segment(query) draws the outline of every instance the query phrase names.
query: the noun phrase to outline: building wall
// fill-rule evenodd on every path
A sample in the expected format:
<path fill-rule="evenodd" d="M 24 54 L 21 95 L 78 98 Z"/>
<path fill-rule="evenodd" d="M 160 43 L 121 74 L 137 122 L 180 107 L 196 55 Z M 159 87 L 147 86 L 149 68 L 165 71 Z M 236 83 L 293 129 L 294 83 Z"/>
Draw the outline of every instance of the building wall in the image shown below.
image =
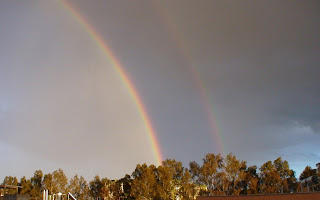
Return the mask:
<path fill-rule="evenodd" d="M 317 193 L 302 193 L 284 194 L 280 194 L 260 195 L 248 195 L 228 196 L 201 196 L 197 197 L 197 200 L 271 200 L 269 199 L 276 200 L 314 200 L 318 199 L 320 200 L 320 192 L 315 192 Z"/>
<path fill-rule="evenodd" d="M 23 195 L 14 194 L 10 195 L 5 195 L 3 199 L 4 200 L 29 200 L 30 196 L 28 195 Z"/>

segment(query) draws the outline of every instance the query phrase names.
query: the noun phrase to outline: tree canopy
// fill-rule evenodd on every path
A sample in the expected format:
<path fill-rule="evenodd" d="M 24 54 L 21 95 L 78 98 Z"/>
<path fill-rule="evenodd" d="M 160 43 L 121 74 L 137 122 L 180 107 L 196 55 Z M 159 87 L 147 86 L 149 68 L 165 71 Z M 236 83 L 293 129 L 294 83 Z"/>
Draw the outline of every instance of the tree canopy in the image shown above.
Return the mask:
<path fill-rule="evenodd" d="M 37 198 L 41 198 L 41 193 L 44 189 L 48 190 L 50 195 L 60 192 L 64 193 L 71 192 L 78 200 L 93 199 L 118 199 L 122 198 L 131 199 L 170 200 L 179 199 L 183 200 L 196 199 L 196 195 L 235 195 L 252 194 L 285 193 L 296 192 L 299 188 L 298 181 L 295 176 L 295 172 L 290 167 L 288 161 L 284 160 L 280 157 L 272 161 L 267 161 L 258 168 L 257 166 L 247 166 L 247 162 L 242 160 L 237 159 L 235 155 L 229 154 L 225 158 L 220 154 L 207 153 L 204 157 L 201 164 L 194 161 L 189 162 L 189 168 L 184 167 L 182 163 L 173 159 L 164 160 L 161 165 L 157 167 L 153 165 L 142 164 L 138 164 L 131 175 L 126 174 L 124 177 L 118 180 L 111 180 L 106 177 L 100 178 L 97 174 L 91 181 L 87 182 L 83 176 L 75 175 L 69 180 L 61 168 L 50 173 L 45 174 L 40 170 L 36 170 L 33 176 L 29 179 L 22 177 L 19 182 L 15 176 L 6 176 L 3 180 L 2 184 L 20 186 L 24 187 L 18 191 L 21 194 L 28 194 L 32 197 Z M 320 175 L 320 161 L 314 169 L 307 165 L 299 177 L 299 181 L 314 175 Z M 12 194 L 17 191 L 8 189 L 6 194 Z"/>

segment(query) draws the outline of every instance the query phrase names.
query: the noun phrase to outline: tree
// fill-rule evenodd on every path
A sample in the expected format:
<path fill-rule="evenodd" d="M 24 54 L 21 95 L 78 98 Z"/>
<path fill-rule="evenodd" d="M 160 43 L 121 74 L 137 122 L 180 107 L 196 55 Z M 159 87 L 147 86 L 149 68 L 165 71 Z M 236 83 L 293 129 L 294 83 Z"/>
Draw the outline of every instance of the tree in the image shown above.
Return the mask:
<path fill-rule="evenodd" d="M 156 171 L 156 178 L 157 182 L 156 187 L 157 197 L 158 195 L 159 199 L 170 200 L 176 199 L 177 194 L 177 190 L 176 187 L 178 187 L 177 183 L 178 183 L 177 179 L 175 179 L 173 178 L 174 174 L 174 168 L 167 165 L 161 165 L 163 166 L 159 166 Z"/>
<path fill-rule="evenodd" d="M 109 186 L 109 192 L 110 190 L 109 197 L 111 199 L 119 199 L 124 198 L 124 191 L 123 184 L 119 181 L 121 180 L 111 180 Z"/>
<path fill-rule="evenodd" d="M 2 185 L 9 185 L 18 186 L 18 179 L 16 177 L 10 176 L 6 176 L 3 181 Z M 14 194 L 16 193 L 16 189 L 7 189 L 6 192 L 6 194 Z"/>
<path fill-rule="evenodd" d="M 173 177 L 173 179 L 177 180 L 181 180 L 184 172 L 184 169 L 182 165 L 182 162 L 179 162 L 173 159 L 166 159 L 166 160 L 162 162 L 162 166 L 164 166 L 168 167 L 168 169 L 172 175 Z"/>
<path fill-rule="evenodd" d="M 43 172 L 40 170 L 36 170 L 33 177 L 31 177 L 32 190 L 30 192 L 33 198 L 34 197 L 39 197 L 40 199 L 41 195 L 41 191 L 43 187 L 42 183 L 43 181 Z"/>
<path fill-rule="evenodd" d="M 182 200 L 185 200 L 196 199 L 196 197 L 199 193 L 199 189 L 198 189 L 196 184 L 192 182 L 192 177 L 188 169 L 185 169 L 180 181 L 179 195 Z"/>
<path fill-rule="evenodd" d="M 90 196 L 96 199 L 101 199 L 99 198 L 108 199 L 113 199 L 114 196 L 116 196 L 117 190 L 115 181 L 112 181 L 107 178 L 100 179 L 100 178 L 98 175 L 94 177 L 94 180 L 89 183 L 89 190 Z"/>
<path fill-rule="evenodd" d="M 264 194 L 273 193 L 277 193 L 281 192 L 282 187 L 280 174 L 277 171 L 274 164 L 270 161 L 269 161 L 265 163 L 260 167 L 260 179 L 259 192 Z"/>
<path fill-rule="evenodd" d="M 31 195 L 31 191 L 33 186 L 32 185 L 31 180 L 27 180 L 25 176 L 23 176 L 20 180 L 20 181 L 19 185 L 23 187 L 20 191 L 20 194 L 29 194 L 33 197 L 35 197 Z"/>
<path fill-rule="evenodd" d="M 83 177 L 83 176 L 78 177 L 78 175 L 75 175 L 72 179 L 71 177 L 68 187 L 69 192 L 74 195 L 76 199 L 81 200 L 88 199 L 88 193 L 89 191 L 88 186 L 86 181 Z"/>
<path fill-rule="evenodd" d="M 207 190 L 205 193 L 208 195 L 224 194 L 224 188 L 222 188 L 223 184 L 222 183 L 224 174 L 223 169 L 223 160 L 224 160 L 221 154 L 216 155 L 211 153 L 207 154 L 206 154 L 205 158 L 203 158 L 203 164 L 201 167 L 194 161 L 190 163 L 190 171 L 192 175 L 192 177 L 196 182 L 199 185 L 206 185 Z"/>
<path fill-rule="evenodd" d="M 60 192 L 62 193 L 66 193 L 67 191 L 68 179 L 61 168 L 57 170 L 56 169 L 53 173 L 45 174 L 43 179 L 42 186 L 43 184 L 43 189 L 48 189 L 50 194 L 56 194 Z"/>
<path fill-rule="evenodd" d="M 156 199 L 156 178 L 155 173 L 156 167 L 153 165 L 148 166 L 145 164 L 142 165 L 138 164 L 135 170 L 132 174 L 133 179 L 131 189 L 131 195 L 137 199 L 141 199 L 143 198 L 153 200 L 151 199 Z"/>
<path fill-rule="evenodd" d="M 316 175 L 316 169 L 312 169 L 310 166 L 306 166 L 304 170 L 301 174 L 299 178 L 299 180 L 302 180 L 314 175 Z"/>
<path fill-rule="evenodd" d="M 49 194 L 54 194 L 53 187 L 54 189 L 53 182 L 53 177 L 51 173 L 47 174 L 45 174 L 43 180 L 43 188 L 49 190 Z"/>
<path fill-rule="evenodd" d="M 242 194 L 257 194 L 258 192 L 259 174 L 258 176 L 257 170 L 257 166 L 251 166 L 247 168 L 245 172 L 244 178 L 242 181 L 242 187 L 243 189 Z"/>
<path fill-rule="evenodd" d="M 11 185 L 18 186 L 18 181 L 16 177 L 10 176 L 6 176 L 4 179 L 2 184 L 5 185 Z"/>
<path fill-rule="evenodd" d="M 121 178 L 118 182 L 120 190 L 120 197 L 126 199 L 131 199 L 131 194 L 130 196 L 131 190 L 132 180 L 130 175 L 126 174 L 125 177 Z"/>
<path fill-rule="evenodd" d="M 223 182 L 224 194 L 227 195 L 239 195 L 242 189 L 243 189 L 241 184 L 244 179 L 245 179 L 246 171 L 247 165 L 246 167 L 246 162 L 244 161 L 237 160 L 235 155 L 231 154 L 229 154 L 224 161 L 223 169 L 224 173 L 223 173 L 225 176 Z"/>
<path fill-rule="evenodd" d="M 68 179 L 64 173 L 62 169 L 58 169 L 52 173 L 53 183 L 53 192 L 56 193 L 60 193 L 58 192 L 65 193 L 67 192 Z"/>
<path fill-rule="evenodd" d="M 166 168 L 166 171 L 170 174 L 171 174 L 170 178 L 165 179 L 170 181 L 170 186 L 167 181 L 167 186 L 168 186 L 166 191 L 167 191 L 169 199 L 194 199 L 198 192 L 197 187 L 197 185 L 192 182 L 192 177 L 188 169 L 186 169 L 182 166 L 182 162 L 179 162 L 173 159 L 168 159 L 164 161 L 163 161 L 161 166 L 158 167 L 158 171 L 163 169 Z M 157 174 L 161 175 L 161 172 Z"/>
<path fill-rule="evenodd" d="M 118 194 L 117 181 L 111 180 L 107 178 L 103 178 L 101 181 L 101 185 L 102 185 L 100 193 L 100 196 L 104 199 L 115 199 L 113 198 L 119 196 Z"/>
<path fill-rule="evenodd" d="M 200 177 L 200 166 L 197 162 L 193 161 L 189 163 L 189 169 L 190 167 L 189 171 L 191 175 L 191 177 L 194 183 L 199 184 L 201 184 Z"/>
<path fill-rule="evenodd" d="M 280 176 L 281 182 L 280 191 L 286 193 L 292 192 L 296 190 L 297 188 L 296 180 L 294 171 L 290 169 L 289 164 L 286 160 L 282 161 L 281 156 L 274 161 L 274 165 L 277 171 L 277 172 Z"/>
<path fill-rule="evenodd" d="M 88 196 L 89 191 L 89 188 L 87 182 L 84 178 L 83 176 L 80 176 L 79 184 L 80 188 L 79 196 L 79 200 L 83 200 L 88 199 L 89 195 Z"/>
<path fill-rule="evenodd" d="M 96 199 L 98 199 L 100 196 L 102 188 L 102 183 L 99 176 L 97 174 L 94 178 L 94 180 L 90 181 L 89 186 L 89 192 L 90 196 Z"/>
<path fill-rule="evenodd" d="M 68 191 L 77 199 L 79 198 L 81 192 L 79 181 L 80 183 L 80 180 L 78 176 L 79 175 L 75 175 L 74 177 L 70 179 L 68 187 Z"/>

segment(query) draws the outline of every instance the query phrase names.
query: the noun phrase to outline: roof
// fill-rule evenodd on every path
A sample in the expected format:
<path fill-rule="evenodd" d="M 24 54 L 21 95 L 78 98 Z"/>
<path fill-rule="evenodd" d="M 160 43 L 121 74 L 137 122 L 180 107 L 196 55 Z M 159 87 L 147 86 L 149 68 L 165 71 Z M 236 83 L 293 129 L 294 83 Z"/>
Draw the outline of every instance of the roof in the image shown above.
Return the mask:
<path fill-rule="evenodd" d="M 10 189 L 14 189 L 23 188 L 22 186 L 8 185 L 0 185 L 0 189 L 5 188 L 6 190 L 6 188 Z"/>

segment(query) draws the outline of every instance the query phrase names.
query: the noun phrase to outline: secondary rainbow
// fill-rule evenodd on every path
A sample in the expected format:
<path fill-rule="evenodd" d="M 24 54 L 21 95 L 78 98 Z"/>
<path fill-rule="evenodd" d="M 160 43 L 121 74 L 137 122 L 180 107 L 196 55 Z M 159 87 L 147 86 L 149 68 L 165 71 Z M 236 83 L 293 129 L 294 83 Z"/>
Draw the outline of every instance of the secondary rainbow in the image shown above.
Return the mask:
<path fill-rule="evenodd" d="M 189 71 L 191 75 L 197 89 L 201 97 L 202 104 L 207 116 L 206 115 L 213 137 L 214 143 L 222 155 L 226 155 L 226 152 L 223 140 L 223 136 L 219 130 L 217 124 L 217 120 L 214 114 L 214 110 L 212 104 L 212 98 L 211 98 L 203 80 L 201 74 L 197 68 L 193 65 L 192 60 L 191 54 L 188 49 L 186 41 L 183 38 L 183 36 L 177 28 L 173 21 L 169 16 L 169 14 L 161 4 L 160 1 L 152 1 L 155 3 L 155 7 L 160 15 L 167 28 L 168 28 L 172 38 L 179 48 L 180 52 L 184 59 L 186 63 L 186 67 Z"/>
<path fill-rule="evenodd" d="M 138 111 L 144 123 L 145 128 L 148 134 L 149 139 L 151 143 L 152 149 L 155 159 L 157 165 L 161 165 L 162 161 L 162 156 L 160 147 L 157 141 L 156 133 L 153 127 L 150 119 L 148 115 L 141 99 L 136 88 L 135 87 L 129 76 L 124 69 L 119 61 L 115 56 L 106 42 L 94 29 L 82 16 L 79 12 L 73 8 L 71 4 L 70 4 L 64 0 L 60 1 L 63 6 L 71 15 L 84 29 L 91 37 L 93 40 L 100 48 L 104 53 L 104 54 L 111 64 L 113 68 L 118 74 L 121 78 L 123 83 L 127 89 L 132 98 L 136 105 Z"/>

